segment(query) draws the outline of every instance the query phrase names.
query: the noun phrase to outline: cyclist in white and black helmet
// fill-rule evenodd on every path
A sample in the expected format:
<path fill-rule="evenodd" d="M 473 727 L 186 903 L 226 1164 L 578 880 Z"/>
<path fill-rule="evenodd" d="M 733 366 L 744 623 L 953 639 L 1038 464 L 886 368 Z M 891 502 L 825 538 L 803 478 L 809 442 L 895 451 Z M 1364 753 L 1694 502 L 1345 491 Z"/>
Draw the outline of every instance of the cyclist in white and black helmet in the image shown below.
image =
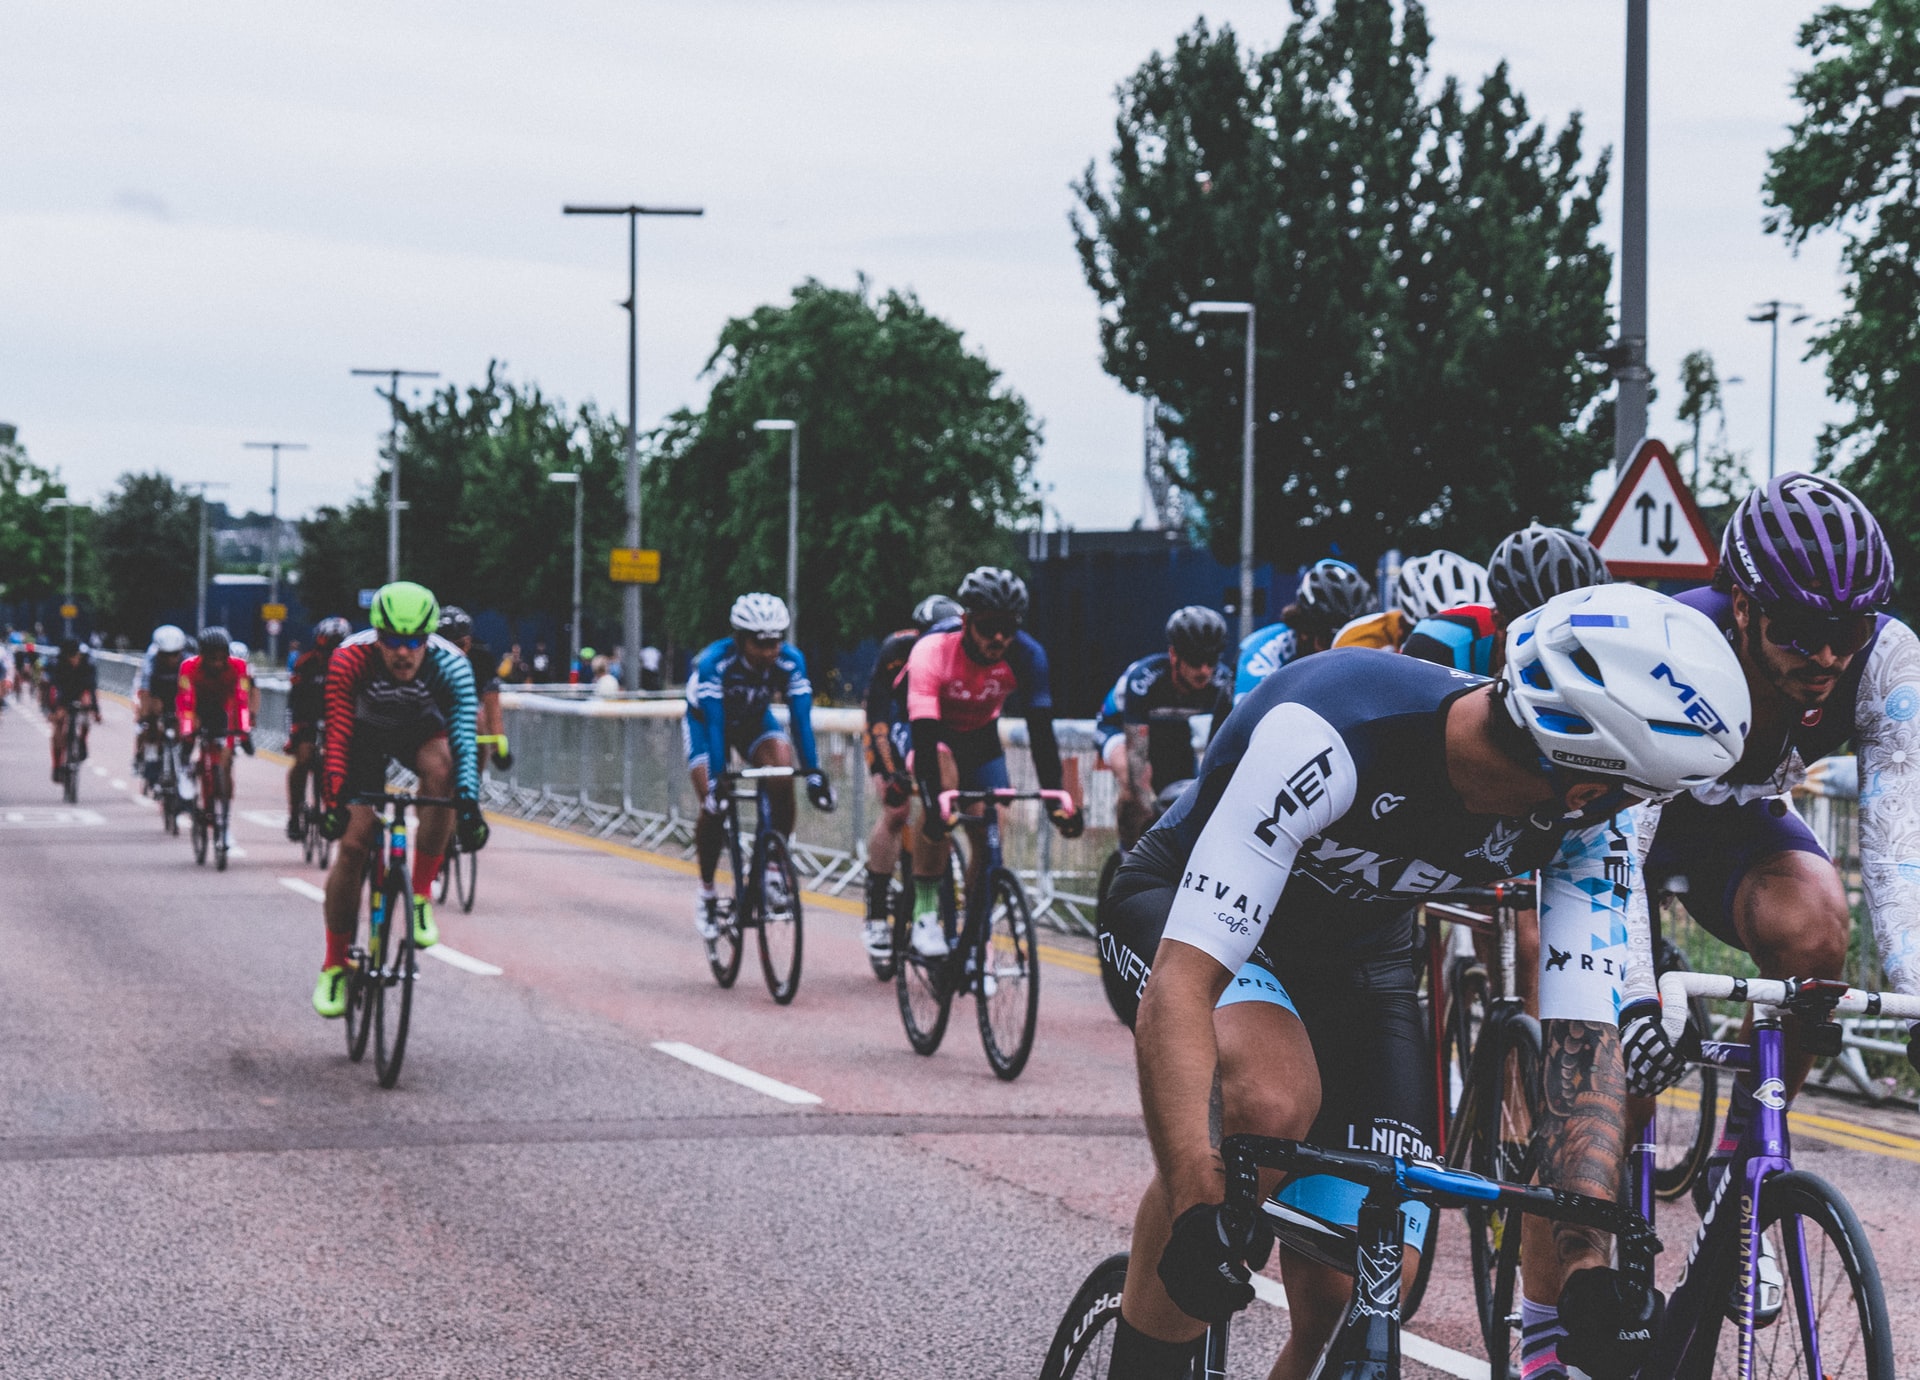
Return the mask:
<path fill-rule="evenodd" d="M 1102 758 L 1120 782 L 1117 819 L 1120 848 L 1130 848 L 1151 821 L 1155 802 L 1170 786 L 1192 779 L 1198 763 L 1190 720 L 1199 715 L 1209 716 L 1209 737 L 1232 707 L 1231 672 L 1223 660 L 1228 641 L 1227 623 L 1218 611 L 1198 605 L 1177 609 L 1165 626 L 1167 650 L 1134 660 L 1121 674 L 1107 697 L 1096 723 L 1096 742 Z"/>
<path fill-rule="evenodd" d="M 1394 607 L 1354 621 L 1339 630 L 1332 643 L 1336 647 L 1363 647 L 1398 651 L 1417 622 L 1441 610 L 1488 600 L 1487 574 L 1483 566 L 1442 548 L 1403 562 L 1394 586 Z"/>
<path fill-rule="evenodd" d="M 1281 611 L 1281 620 L 1255 631 L 1239 648 L 1232 693 L 1236 703 L 1267 675 L 1303 655 L 1328 649 L 1340 627 L 1375 610 L 1378 604 L 1371 583 L 1350 563 L 1327 557 L 1314 563 L 1302 576 L 1294 601 Z"/>
<path fill-rule="evenodd" d="M 1441 608 L 1418 621 L 1399 648 L 1404 654 L 1484 675 L 1498 675 L 1503 665 L 1505 629 L 1517 618 L 1564 592 L 1612 582 L 1604 560 L 1586 539 L 1569 531 L 1535 523 L 1504 538 L 1494 551 L 1487 572 L 1488 597 Z"/>

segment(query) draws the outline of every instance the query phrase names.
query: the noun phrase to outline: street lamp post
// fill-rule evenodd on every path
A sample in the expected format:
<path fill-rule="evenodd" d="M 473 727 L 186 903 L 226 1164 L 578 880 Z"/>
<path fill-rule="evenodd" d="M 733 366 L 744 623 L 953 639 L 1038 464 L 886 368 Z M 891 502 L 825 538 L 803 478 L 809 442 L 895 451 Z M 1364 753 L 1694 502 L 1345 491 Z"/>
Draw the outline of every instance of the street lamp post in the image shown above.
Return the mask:
<path fill-rule="evenodd" d="M 1239 637 L 1243 642 L 1253 631 L 1254 428 L 1255 422 L 1256 309 L 1250 301 L 1201 301 L 1190 304 L 1188 316 L 1195 318 L 1205 315 L 1244 315 L 1246 319 L 1245 359 L 1243 382 L 1243 445 L 1240 547 Z"/>
<path fill-rule="evenodd" d="M 637 219 L 642 216 L 704 216 L 704 207 L 649 207 L 630 205 L 565 205 L 564 215 L 626 215 L 629 225 L 629 295 L 620 305 L 629 315 L 628 401 L 626 436 L 626 544 L 633 549 L 641 546 L 641 490 L 637 443 Z M 637 583 L 626 584 L 623 617 L 624 652 L 622 663 L 624 689 L 639 689 L 640 652 L 643 636 L 641 589 Z"/>
<path fill-rule="evenodd" d="M 279 545 L 278 498 L 279 457 L 282 450 L 307 450 L 307 444 L 275 441 L 243 443 L 243 448 L 268 449 L 272 454 L 269 543 L 270 551 L 270 603 L 276 606 L 280 604 L 280 583 L 281 571 Z M 279 635 L 276 630 L 279 621 L 269 619 L 268 657 L 270 665 L 279 666 Z"/>
<path fill-rule="evenodd" d="M 582 604 L 582 545 L 584 485 L 582 475 L 578 472 L 548 474 L 549 482 L 572 485 L 574 489 L 574 513 L 572 567 L 572 602 L 570 648 L 570 665 L 578 670 L 580 657 Z M 638 654 L 628 651 L 629 656 Z"/>
<path fill-rule="evenodd" d="M 1791 323 L 1797 324 L 1808 319 L 1806 315 L 1798 312 L 1799 304 L 1773 299 L 1762 303 L 1746 318 L 1751 322 L 1769 324 L 1771 329 L 1771 346 L 1769 407 L 1768 481 L 1775 479 L 1777 456 L 1777 406 L 1779 323 L 1782 310 L 1794 310 L 1797 314 L 1790 318 Z"/>
<path fill-rule="evenodd" d="M 789 436 L 789 487 L 786 578 L 786 596 L 789 609 L 789 639 L 797 644 L 797 544 L 798 520 L 798 422 L 790 419 L 763 419 L 755 422 L 755 430 L 766 432 L 786 432 Z"/>
<path fill-rule="evenodd" d="M 207 626 L 206 595 L 209 579 L 208 532 L 206 490 L 215 487 L 227 487 L 226 482 L 201 482 L 181 484 L 182 490 L 194 490 L 197 494 L 199 511 L 196 568 L 197 572 L 195 636 Z"/>
<path fill-rule="evenodd" d="M 73 510 L 77 505 L 69 497 L 57 496 L 48 499 L 46 506 L 50 509 L 63 508 L 66 512 L 65 544 L 64 557 L 63 637 L 70 638 L 74 636 L 73 619 L 64 610 L 74 606 L 73 593 Z"/>
<path fill-rule="evenodd" d="M 399 580 L 399 516 L 404 506 L 400 500 L 399 461 L 397 446 L 397 431 L 400 403 L 398 396 L 398 382 L 402 377 L 439 378 L 438 372 L 390 368 L 354 368 L 349 374 L 359 377 L 383 377 L 389 379 L 389 391 L 384 395 L 390 400 L 391 414 L 389 449 L 390 465 L 388 515 L 388 584 Z"/>

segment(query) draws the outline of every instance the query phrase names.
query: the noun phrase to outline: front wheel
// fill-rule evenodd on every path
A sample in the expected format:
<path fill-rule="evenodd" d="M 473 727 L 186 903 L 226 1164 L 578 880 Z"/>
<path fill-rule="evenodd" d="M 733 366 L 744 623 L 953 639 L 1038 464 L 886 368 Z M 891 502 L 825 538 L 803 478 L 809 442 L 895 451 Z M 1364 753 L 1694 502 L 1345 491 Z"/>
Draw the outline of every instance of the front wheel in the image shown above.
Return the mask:
<path fill-rule="evenodd" d="M 204 865 L 206 861 L 210 842 L 210 831 L 205 811 L 196 804 L 193 810 L 190 831 L 194 859 L 197 865 Z"/>
<path fill-rule="evenodd" d="M 453 873 L 454 886 L 462 913 L 471 913 L 477 894 L 477 876 L 478 856 L 475 851 L 460 849 L 449 859 L 448 866 Z"/>
<path fill-rule="evenodd" d="M 798 880 L 784 836 L 769 829 L 765 844 L 765 863 L 761 881 L 761 910 L 758 938 L 760 961 L 768 989 L 777 1004 L 786 1005 L 794 999 L 800 981 L 803 945 L 803 911 Z"/>
<path fill-rule="evenodd" d="M 1019 1077 L 1031 1053 L 1037 1026 L 1040 976 L 1036 934 L 1024 892 L 1013 872 L 998 868 L 990 878 L 988 925 L 979 950 L 979 971 L 976 977 L 977 1018 L 986 1054 L 996 1076 L 1007 1082 Z"/>
<path fill-rule="evenodd" d="M 1660 1199 L 1674 1202 L 1687 1193 L 1703 1169 L 1714 1145 L 1718 1107 L 1718 1069 L 1693 1063 L 1680 1083 L 1659 1097 L 1653 1190 Z M 1682 952 L 1663 936 L 1656 952 L 1656 975 L 1690 969 Z M 1689 1021 L 1702 1039 L 1712 1036 L 1711 1010 L 1705 998 L 1694 997 L 1689 1000 Z"/>
<path fill-rule="evenodd" d="M 404 886 L 387 888 L 387 936 L 388 962 L 373 974 L 375 994 L 373 1016 L 376 1069 L 380 1086 L 385 1090 L 396 1086 L 404 1057 L 410 1022 L 412 991 L 417 977 L 409 899 Z"/>
<path fill-rule="evenodd" d="M 1461 1110 L 1471 1114 L 1471 1124 L 1459 1128 L 1468 1136 L 1465 1166 L 1484 1177 L 1523 1184 L 1531 1181 L 1536 1163 L 1534 1132 L 1539 1116 L 1540 1038 L 1537 1022 L 1517 1012 L 1505 1012 L 1489 1020 L 1482 1030 L 1480 1042 L 1497 1041 L 1484 1055 L 1476 1048 L 1477 1085 L 1470 1088 Z M 1466 1208 L 1475 1298 L 1494 1376 L 1506 1375 L 1505 1363 L 1518 1370 L 1517 1302 L 1521 1214 L 1515 1209 Z"/>
<path fill-rule="evenodd" d="M 1118 1324 L 1129 1256 L 1122 1252 L 1100 1262 L 1082 1283 L 1057 1328 L 1046 1355 L 1040 1380 L 1106 1380 L 1111 1364 L 1112 1350 Z"/>
<path fill-rule="evenodd" d="M 910 1046 L 918 1055 L 931 1056 L 940 1047 L 950 1018 L 953 989 L 948 977 L 953 957 L 925 957 L 913 949 L 914 897 L 918 884 L 914 882 L 897 893 L 892 932 L 893 948 L 896 956 L 895 987 L 898 1007 Z M 950 942 L 954 932 L 952 890 L 950 883 L 942 881 L 941 913 Z"/>

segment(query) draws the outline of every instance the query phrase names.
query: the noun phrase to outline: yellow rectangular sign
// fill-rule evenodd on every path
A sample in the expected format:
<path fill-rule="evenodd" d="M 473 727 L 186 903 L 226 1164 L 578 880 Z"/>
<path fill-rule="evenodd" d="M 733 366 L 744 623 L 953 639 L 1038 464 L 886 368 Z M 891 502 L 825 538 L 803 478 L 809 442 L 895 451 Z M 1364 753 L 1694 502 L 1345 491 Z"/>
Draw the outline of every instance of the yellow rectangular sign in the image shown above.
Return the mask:
<path fill-rule="evenodd" d="M 283 604 L 268 603 L 262 605 L 260 609 L 260 616 L 263 620 L 272 621 L 285 621 L 288 616 L 287 606 Z"/>
<path fill-rule="evenodd" d="M 660 578 L 660 551 L 653 549 L 629 548 L 611 548 L 609 574 L 612 582 L 649 584 L 658 583 Z"/>
<path fill-rule="evenodd" d="M 79 616 L 80 611 L 77 605 L 69 603 L 61 605 L 59 610 L 61 618 L 71 620 Z"/>

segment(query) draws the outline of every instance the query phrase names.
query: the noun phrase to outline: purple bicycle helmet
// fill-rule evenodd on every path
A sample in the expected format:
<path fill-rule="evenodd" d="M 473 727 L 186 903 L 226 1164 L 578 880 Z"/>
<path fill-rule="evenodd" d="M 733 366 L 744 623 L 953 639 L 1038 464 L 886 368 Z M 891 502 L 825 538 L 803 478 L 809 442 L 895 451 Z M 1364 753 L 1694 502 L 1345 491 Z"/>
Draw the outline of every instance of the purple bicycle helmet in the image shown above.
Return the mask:
<path fill-rule="evenodd" d="M 1779 477 L 1743 499 L 1729 522 L 1723 542 L 1722 560 L 1733 583 L 1764 606 L 1795 605 L 1823 615 L 1871 612 L 1886 602 L 1893 588 L 1892 558 L 1878 522 L 1855 495 L 1836 482 L 1802 472 Z"/>

